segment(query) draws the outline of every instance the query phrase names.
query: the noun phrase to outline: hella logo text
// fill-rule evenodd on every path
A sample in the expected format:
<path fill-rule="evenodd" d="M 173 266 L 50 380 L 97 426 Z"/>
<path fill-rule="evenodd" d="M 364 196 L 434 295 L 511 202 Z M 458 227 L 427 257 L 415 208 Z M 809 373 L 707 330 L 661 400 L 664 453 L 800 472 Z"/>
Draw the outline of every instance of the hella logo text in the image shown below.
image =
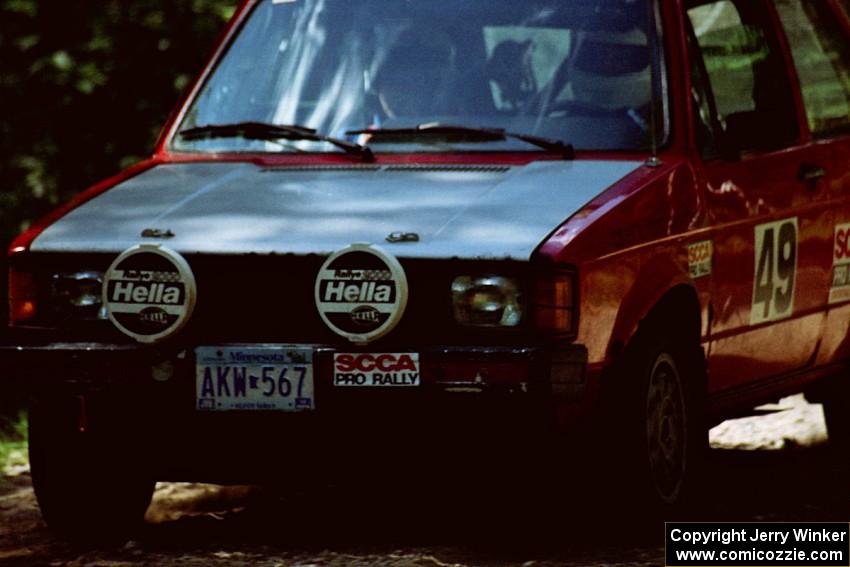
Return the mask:
<path fill-rule="evenodd" d="M 322 302 L 333 303 L 393 303 L 395 299 L 395 285 L 381 281 L 364 281 L 356 283 L 331 280 L 322 280 L 320 284 L 320 297 Z"/>
<path fill-rule="evenodd" d="M 119 280 L 109 282 L 108 296 L 110 302 L 117 303 L 179 305 L 183 303 L 184 297 L 184 289 L 182 284 L 170 283 L 146 283 Z"/>

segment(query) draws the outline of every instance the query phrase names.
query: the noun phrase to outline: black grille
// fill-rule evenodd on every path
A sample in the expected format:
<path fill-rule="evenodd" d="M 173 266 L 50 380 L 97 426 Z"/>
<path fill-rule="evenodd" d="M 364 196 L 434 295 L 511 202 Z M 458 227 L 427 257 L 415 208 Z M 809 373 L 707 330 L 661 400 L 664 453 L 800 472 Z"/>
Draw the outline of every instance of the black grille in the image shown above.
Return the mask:
<path fill-rule="evenodd" d="M 314 281 L 325 256 L 263 255 L 225 256 L 197 255 L 186 257 L 194 273 L 198 289 L 197 304 L 190 323 L 180 334 L 180 340 L 198 344 L 283 342 L 327 344 L 347 344 L 346 340 L 333 333 L 320 318 L 314 302 Z M 528 337 L 528 330 L 524 325 L 514 329 L 474 329 L 459 327 L 454 323 L 451 300 L 451 282 L 459 274 L 495 274 L 518 277 L 525 289 L 529 289 L 528 264 L 523 262 L 401 259 L 409 284 L 409 299 L 404 316 L 396 328 L 386 336 L 370 344 L 370 348 L 389 348 L 395 345 L 453 345 L 474 344 L 507 345 L 517 344 Z M 40 280 L 46 282 L 54 271 L 94 270 L 105 271 L 115 255 L 32 254 L 29 260 L 41 269 Z M 84 320 L 53 311 L 45 322 L 57 326 L 72 338 L 79 340 L 110 340 L 123 343 L 129 341 L 106 321 Z"/>

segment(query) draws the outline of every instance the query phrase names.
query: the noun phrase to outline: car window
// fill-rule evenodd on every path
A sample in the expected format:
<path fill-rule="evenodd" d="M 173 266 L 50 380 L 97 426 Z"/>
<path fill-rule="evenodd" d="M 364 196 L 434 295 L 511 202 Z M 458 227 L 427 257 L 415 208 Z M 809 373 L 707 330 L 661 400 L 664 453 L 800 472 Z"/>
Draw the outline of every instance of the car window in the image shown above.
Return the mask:
<path fill-rule="evenodd" d="M 555 73 L 566 61 L 571 49 L 572 31 L 568 29 L 515 26 L 484 26 L 482 30 L 487 60 L 488 76 L 492 99 L 495 108 L 500 111 L 508 111 L 521 108 L 532 97 L 537 96 L 542 88 L 555 78 Z"/>
<path fill-rule="evenodd" d="M 775 4 L 789 42 L 800 83 L 810 129 L 815 137 L 822 137 L 850 127 L 850 54 L 847 43 L 832 14 L 824 11 L 829 9 L 823 1 L 776 0 Z"/>
<path fill-rule="evenodd" d="M 692 8 L 688 12 L 714 91 L 718 110 L 723 117 L 736 112 L 755 110 L 755 102 L 753 98 L 754 75 L 753 66 L 767 57 L 767 50 L 761 30 L 743 24 L 737 11 L 730 1 L 721 1 Z"/>
<path fill-rule="evenodd" d="M 696 129 L 696 137 L 699 150 L 702 156 L 707 158 L 716 157 L 719 153 L 716 146 L 717 141 L 714 134 L 718 128 L 715 122 L 716 111 L 711 96 L 707 74 L 700 57 L 691 57 L 690 61 L 691 83 L 691 94 L 693 101 L 694 122 Z M 693 30 L 689 28 L 687 38 L 690 52 L 699 51 Z"/>
<path fill-rule="evenodd" d="M 687 13 L 694 34 L 691 57 L 700 57 L 708 79 L 716 113 L 716 122 L 726 143 L 734 143 L 738 149 L 767 149 L 784 146 L 796 140 L 798 135 L 793 100 L 789 85 L 788 75 L 775 36 L 772 32 L 765 7 L 761 2 L 720 0 L 713 2 L 692 4 Z"/>
<path fill-rule="evenodd" d="M 358 141 L 350 132 L 372 129 L 409 128 L 433 122 L 474 127 L 492 127 L 567 141 L 582 150 L 647 150 L 650 146 L 651 80 L 662 81 L 661 73 L 651 73 L 653 56 L 660 69 L 664 42 L 658 41 L 659 50 L 650 50 L 646 0 L 488 0 L 401 2 L 394 0 L 300 0 L 296 2 L 259 0 L 182 119 L 181 130 L 216 124 L 255 122 L 300 125 L 334 137 Z M 173 149 L 197 151 L 336 151 L 315 140 L 258 140 L 229 138 L 191 139 L 176 137 Z M 368 143 L 385 151 L 516 150 L 530 150 L 528 145 L 515 140 L 488 143 L 380 142 L 374 135 Z M 657 139 L 663 142 L 667 104 L 658 99 Z M 668 92 L 656 85 L 655 93 Z"/>

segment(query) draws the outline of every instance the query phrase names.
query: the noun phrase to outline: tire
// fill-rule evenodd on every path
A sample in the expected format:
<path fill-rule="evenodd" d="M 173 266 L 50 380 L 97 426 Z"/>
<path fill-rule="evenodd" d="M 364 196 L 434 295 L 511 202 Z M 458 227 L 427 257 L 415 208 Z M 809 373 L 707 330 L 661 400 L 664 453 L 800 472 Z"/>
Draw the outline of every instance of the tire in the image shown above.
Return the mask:
<path fill-rule="evenodd" d="M 666 517 L 682 513 L 695 503 L 708 446 L 708 431 L 704 421 L 705 381 L 705 368 L 700 345 L 690 345 L 657 331 L 642 331 L 634 340 L 617 366 L 617 371 L 606 395 L 608 410 L 604 412 L 608 441 L 604 448 L 610 455 L 609 485 L 625 502 L 634 502 L 641 511 Z"/>
<path fill-rule="evenodd" d="M 65 539 L 93 542 L 119 539 L 127 536 L 142 523 L 145 512 L 151 500 L 155 483 L 144 471 L 142 464 L 132 451 L 132 443 L 121 437 L 121 428 L 107 422 L 81 432 L 79 422 L 80 400 L 70 396 L 66 398 L 40 401 L 31 408 L 29 419 L 29 452 L 33 485 L 42 515 L 49 528 L 57 535 Z"/>
<path fill-rule="evenodd" d="M 807 396 L 812 401 L 819 401 L 822 405 L 829 445 L 839 457 L 845 460 L 850 460 L 850 388 L 844 380 L 833 379 L 823 385 L 823 389 L 818 396 Z"/>

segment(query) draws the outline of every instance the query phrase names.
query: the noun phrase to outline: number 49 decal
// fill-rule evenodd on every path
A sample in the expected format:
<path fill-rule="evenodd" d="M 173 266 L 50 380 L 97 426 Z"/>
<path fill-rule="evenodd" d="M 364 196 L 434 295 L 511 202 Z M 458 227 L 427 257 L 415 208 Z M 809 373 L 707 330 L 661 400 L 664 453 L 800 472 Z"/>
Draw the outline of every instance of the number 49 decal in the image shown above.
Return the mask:
<path fill-rule="evenodd" d="M 798 224 L 797 217 L 755 226 L 755 265 L 751 319 L 751 325 L 787 318 L 791 316 L 793 309 L 797 262 Z"/>

